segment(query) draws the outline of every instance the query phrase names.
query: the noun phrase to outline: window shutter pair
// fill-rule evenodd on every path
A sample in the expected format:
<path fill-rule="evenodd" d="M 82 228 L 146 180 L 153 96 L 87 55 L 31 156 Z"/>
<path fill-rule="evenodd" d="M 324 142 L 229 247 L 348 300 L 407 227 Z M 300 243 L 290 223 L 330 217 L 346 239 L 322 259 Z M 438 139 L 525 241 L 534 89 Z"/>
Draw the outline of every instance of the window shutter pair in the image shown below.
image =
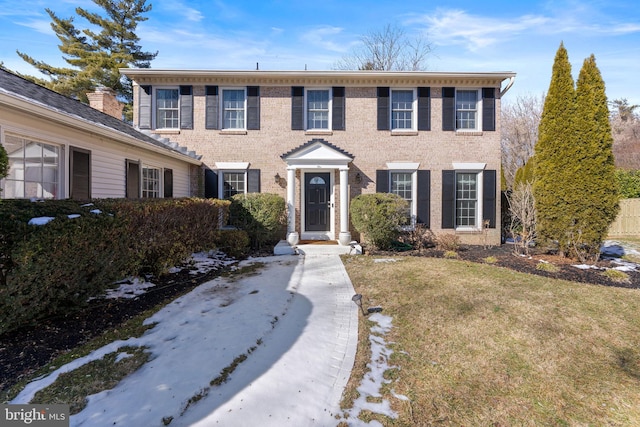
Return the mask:
<path fill-rule="evenodd" d="M 391 111 L 390 92 L 390 87 L 377 87 L 377 130 L 390 130 Z M 431 100 L 429 87 L 417 87 L 418 96 L 417 127 L 418 131 L 429 131 L 431 128 L 431 113 L 430 108 Z"/>
<path fill-rule="evenodd" d="M 455 203 L 456 183 L 456 174 L 455 170 L 442 170 L 442 229 L 451 229 L 455 228 L 455 215 L 456 207 Z M 497 180 L 496 170 L 485 170 L 483 173 L 483 191 L 483 209 L 482 216 L 483 220 L 489 220 L 489 228 L 496 228 L 496 200 Z"/>
<path fill-rule="evenodd" d="M 152 86 L 148 85 L 144 85 L 139 87 L 138 112 L 139 112 L 138 125 L 140 129 L 151 129 L 153 120 L 152 117 L 153 113 Z M 192 86 L 180 86 L 179 89 L 180 128 L 181 129 L 193 129 L 193 93 Z"/>
<path fill-rule="evenodd" d="M 416 223 L 423 224 L 427 227 L 430 227 L 430 170 L 417 170 L 417 195 L 414 196 L 417 204 L 417 216 Z M 390 171 L 386 170 L 376 170 L 376 192 L 381 193 L 389 193 L 390 175 Z"/>
<path fill-rule="evenodd" d="M 218 86 L 205 86 L 205 129 L 210 129 L 215 130 L 221 128 L 219 119 L 220 105 L 220 96 Z M 247 92 L 247 130 L 260 130 L 260 86 L 249 86 L 246 88 Z"/>
<path fill-rule="evenodd" d="M 442 94 L 443 117 L 442 130 L 444 131 L 456 131 L 455 87 L 442 87 Z M 495 88 L 482 88 L 482 109 L 482 131 L 495 131 Z"/>
<path fill-rule="evenodd" d="M 332 130 L 336 131 L 341 130 L 345 130 L 345 87 L 332 87 Z M 304 115 L 304 87 L 300 86 L 295 86 L 291 88 L 292 109 L 291 112 L 291 130 L 305 130 Z"/>

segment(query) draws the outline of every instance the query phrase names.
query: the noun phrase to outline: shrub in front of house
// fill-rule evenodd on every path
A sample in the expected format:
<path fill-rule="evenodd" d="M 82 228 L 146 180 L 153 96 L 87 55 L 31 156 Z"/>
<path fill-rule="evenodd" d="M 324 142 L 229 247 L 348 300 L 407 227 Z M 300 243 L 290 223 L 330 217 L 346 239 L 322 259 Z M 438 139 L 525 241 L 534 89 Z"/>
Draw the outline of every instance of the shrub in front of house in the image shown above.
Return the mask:
<path fill-rule="evenodd" d="M 249 236 L 251 247 L 255 249 L 259 249 L 267 245 L 274 244 L 285 237 L 286 227 L 286 204 L 284 199 L 279 195 L 267 193 L 250 193 L 248 194 L 240 194 L 233 196 L 230 208 L 230 215 L 229 224 L 247 232 Z"/>
<path fill-rule="evenodd" d="M 0 333 L 56 313 L 70 311 L 84 305 L 89 297 L 100 295 L 116 281 L 128 276 L 147 273 L 162 274 L 171 266 L 180 264 L 193 252 L 217 248 L 232 256 L 240 257 L 247 253 L 248 235 L 242 230 L 220 230 L 219 226 L 228 216 L 229 201 L 201 199 L 189 199 L 137 201 L 119 199 L 95 200 L 92 205 L 79 205 L 77 201 L 62 200 L 35 202 L 24 200 L 3 200 L 0 204 Z M 50 217 L 50 221 L 43 225 L 29 225 L 31 218 Z"/>
<path fill-rule="evenodd" d="M 402 227 L 407 221 L 407 211 L 408 205 L 406 201 L 397 195 L 389 193 L 376 193 L 372 194 L 363 194 L 356 197 L 351 201 L 350 211 L 352 223 L 356 230 L 363 235 L 365 241 L 380 249 L 386 250 L 391 248 L 394 241 L 396 241 L 402 231 Z"/>
<path fill-rule="evenodd" d="M 31 321 L 84 305 L 89 297 L 100 293 L 130 270 L 131 266 L 127 254 L 129 239 L 122 233 L 121 222 L 113 216 L 93 213 L 87 208 L 83 208 L 68 202 L 55 202 L 49 206 L 45 203 L 37 203 L 5 200 L 0 206 L 0 260 L 2 272 L 0 284 L 0 333 L 4 332 Z M 44 225 L 30 225 L 28 220 L 45 216 L 53 219 Z M 55 213 L 56 208 L 65 213 Z M 17 205 L 25 209 L 16 209 Z"/>

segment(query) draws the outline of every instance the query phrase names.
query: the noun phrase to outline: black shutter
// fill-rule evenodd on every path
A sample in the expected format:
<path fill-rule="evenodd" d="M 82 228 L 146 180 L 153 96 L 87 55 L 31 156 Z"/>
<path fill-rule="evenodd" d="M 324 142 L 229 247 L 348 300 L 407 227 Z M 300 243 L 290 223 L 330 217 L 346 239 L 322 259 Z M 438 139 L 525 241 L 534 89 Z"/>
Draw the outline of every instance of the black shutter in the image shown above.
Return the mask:
<path fill-rule="evenodd" d="M 206 86 L 205 91 L 205 129 L 219 129 L 219 109 L 218 90 L 218 86 Z M 217 197 L 217 190 L 216 192 L 216 196 L 211 197 Z"/>
<path fill-rule="evenodd" d="M 152 86 L 147 85 L 143 86 L 140 86 L 138 93 L 139 97 L 138 102 L 138 125 L 140 129 L 151 129 L 152 125 Z"/>
<path fill-rule="evenodd" d="M 73 147 L 70 147 L 70 198 L 77 200 L 87 200 L 91 198 L 91 153 L 90 151 Z"/>
<path fill-rule="evenodd" d="M 333 87 L 332 110 L 332 130 L 345 130 L 345 87 Z"/>
<path fill-rule="evenodd" d="M 482 131 L 495 131 L 495 88 L 483 88 L 482 91 L 483 102 L 482 103 L 483 107 L 482 114 Z"/>
<path fill-rule="evenodd" d="M 389 87 L 377 87 L 377 130 L 390 130 L 390 115 L 389 110 L 390 106 L 389 93 Z"/>
<path fill-rule="evenodd" d="M 193 95 L 192 86 L 180 86 L 179 88 L 180 98 L 179 96 L 180 112 L 180 129 L 193 129 Z"/>
<path fill-rule="evenodd" d="M 483 220 L 489 220 L 489 228 L 496 228 L 496 200 L 497 184 L 496 180 L 497 176 L 496 170 L 485 170 L 483 173 Z"/>
<path fill-rule="evenodd" d="M 431 102 L 430 93 L 430 87 L 418 87 L 418 131 L 427 131 L 431 130 L 431 115 L 430 106 Z"/>
<path fill-rule="evenodd" d="M 260 169 L 248 169 L 247 174 L 247 193 L 260 193 Z"/>
<path fill-rule="evenodd" d="M 443 110 L 442 114 L 443 116 L 442 131 L 455 131 L 455 88 L 451 87 L 442 87 L 442 102 Z"/>
<path fill-rule="evenodd" d="M 417 170 L 417 223 L 424 224 L 428 229 L 430 226 L 430 170 Z"/>
<path fill-rule="evenodd" d="M 164 198 L 172 198 L 173 196 L 173 173 L 172 169 L 164 169 Z"/>
<path fill-rule="evenodd" d="M 442 170 L 442 229 L 450 229 L 455 228 L 455 192 L 456 188 L 455 177 L 455 170 Z"/>
<path fill-rule="evenodd" d="M 389 170 L 376 170 L 376 193 L 389 193 Z"/>
<path fill-rule="evenodd" d="M 304 87 L 298 87 L 292 87 L 292 100 L 291 123 L 291 130 L 304 130 Z"/>
<path fill-rule="evenodd" d="M 140 167 L 137 161 L 130 160 L 126 159 L 126 175 L 125 180 L 126 190 L 125 197 L 131 199 L 136 199 L 140 198 Z"/>
<path fill-rule="evenodd" d="M 260 130 L 260 86 L 247 86 L 247 130 Z"/>
<path fill-rule="evenodd" d="M 209 169 L 205 169 L 205 198 L 219 198 L 218 191 L 218 175 L 216 171 Z"/>

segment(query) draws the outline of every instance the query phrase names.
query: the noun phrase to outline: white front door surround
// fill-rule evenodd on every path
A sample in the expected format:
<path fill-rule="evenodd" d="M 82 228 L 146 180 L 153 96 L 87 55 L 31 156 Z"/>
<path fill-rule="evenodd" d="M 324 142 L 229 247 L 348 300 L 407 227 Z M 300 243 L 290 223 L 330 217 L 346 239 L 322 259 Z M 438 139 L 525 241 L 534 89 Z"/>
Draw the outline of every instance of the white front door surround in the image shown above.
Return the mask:
<path fill-rule="evenodd" d="M 287 164 L 287 200 L 288 216 L 287 239 L 290 244 L 295 245 L 300 239 L 329 240 L 336 240 L 335 219 L 336 197 L 339 197 L 340 213 L 339 211 L 340 229 L 337 238 L 341 245 L 347 245 L 351 241 L 348 212 L 349 208 L 348 164 L 353 160 L 351 156 L 323 140 L 313 140 L 282 157 Z M 317 224 L 309 225 L 306 208 L 307 204 L 306 195 L 306 178 L 311 179 L 315 177 L 314 173 L 320 173 L 322 178 L 328 176 L 330 181 L 327 204 L 329 214 L 327 230 L 318 230 Z M 296 201 L 296 194 L 300 195 L 300 211 L 301 215 L 300 230 L 296 231 L 296 217 L 295 213 Z M 340 186 L 337 196 L 334 190 L 336 175 L 336 170 L 339 170 Z M 296 170 L 301 170 L 299 186 L 296 190 Z"/>

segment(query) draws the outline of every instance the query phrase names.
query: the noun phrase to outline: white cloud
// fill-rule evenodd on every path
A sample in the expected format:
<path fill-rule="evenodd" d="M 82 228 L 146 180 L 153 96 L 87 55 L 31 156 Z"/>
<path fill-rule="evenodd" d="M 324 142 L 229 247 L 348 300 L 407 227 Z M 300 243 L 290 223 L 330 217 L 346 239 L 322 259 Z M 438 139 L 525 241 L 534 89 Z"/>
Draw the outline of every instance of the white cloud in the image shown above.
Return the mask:
<path fill-rule="evenodd" d="M 336 40 L 338 35 L 342 33 L 343 29 L 339 27 L 329 26 L 322 26 L 320 27 L 312 28 L 301 36 L 302 41 L 329 51 L 340 52 L 345 52 L 348 50 L 348 46 L 340 41 Z"/>
<path fill-rule="evenodd" d="M 49 35 L 53 35 L 54 33 L 51 27 L 51 20 L 39 19 L 33 19 L 26 21 L 20 22 L 16 22 L 16 25 L 22 26 L 33 30 L 39 33 Z"/>

